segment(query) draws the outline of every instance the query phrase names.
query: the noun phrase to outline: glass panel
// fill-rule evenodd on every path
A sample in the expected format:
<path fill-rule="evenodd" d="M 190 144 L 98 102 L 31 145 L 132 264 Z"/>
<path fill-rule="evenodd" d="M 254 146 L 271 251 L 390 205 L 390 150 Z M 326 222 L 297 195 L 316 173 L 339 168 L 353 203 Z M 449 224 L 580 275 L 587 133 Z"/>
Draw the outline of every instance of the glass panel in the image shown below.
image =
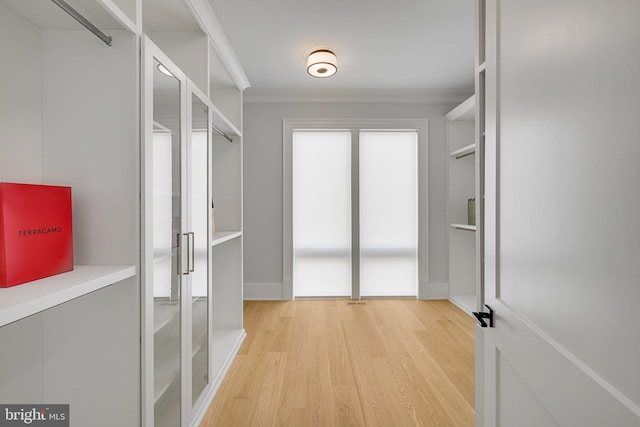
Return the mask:
<path fill-rule="evenodd" d="M 153 252 L 154 266 L 153 270 L 154 326 L 154 387 L 155 405 L 154 410 L 155 426 L 180 426 L 181 382 L 180 287 L 181 279 L 179 262 L 180 258 L 179 236 L 181 232 L 180 125 L 180 82 L 172 76 L 166 75 L 158 70 L 159 62 L 155 60 L 153 74 L 153 118 L 154 122 L 153 145 Z"/>
<path fill-rule="evenodd" d="M 209 356 L 208 327 L 208 297 L 209 293 L 208 278 L 208 252 L 209 248 L 208 229 L 208 219 L 211 203 L 208 197 L 208 132 L 210 128 L 208 121 L 208 107 L 193 94 L 192 103 L 191 162 L 190 185 L 191 190 L 190 205 L 189 209 L 191 214 L 191 228 L 194 240 L 194 269 L 191 274 L 192 308 L 192 405 L 196 403 L 209 381 L 208 360 Z"/>
<path fill-rule="evenodd" d="M 294 132 L 293 137 L 293 273 L 294 297 L 322 296 L 351 296 L 351 133 L 343 131 L 318 132 Z"/>
<path fill-rule="evenodd" d="M 418 238 L 417 149 L 417 133 L 413 131 L 361 131 L 360 136 L 360 288 L 361 296 L 417 296 L 418 272 L 417 252 Z"/>

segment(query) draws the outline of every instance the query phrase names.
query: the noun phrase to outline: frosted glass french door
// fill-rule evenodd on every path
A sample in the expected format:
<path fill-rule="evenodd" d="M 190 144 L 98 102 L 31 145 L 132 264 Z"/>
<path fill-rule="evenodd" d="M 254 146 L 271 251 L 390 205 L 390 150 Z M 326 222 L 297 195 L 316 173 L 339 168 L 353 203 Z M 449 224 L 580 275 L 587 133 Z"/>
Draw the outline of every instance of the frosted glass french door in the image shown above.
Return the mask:
<path fill-rule="evenodd" d="M 418 190 L 417 133 L 413 131 L 294 131 L 292 140 L 293 286 L 295 297 L 351 297 L 416 296 L 418 285 Z"/>
<path fill-rule="evenodd" d="M 418 287 L 418 190 L 417 133 L 413 131 L 360 131 L 359 136 L 359 279 L 360 295 L 364 297 L 393 296 L 416 296 Z"/>
<path fill-rule="evenodd" d="M 314 132 L 294 132 L 293 139 L 293 278 L 295 297 L 349 297 L 352 291 L 351 243 L 351 133 L 347 131 L 322 131 Z"/>

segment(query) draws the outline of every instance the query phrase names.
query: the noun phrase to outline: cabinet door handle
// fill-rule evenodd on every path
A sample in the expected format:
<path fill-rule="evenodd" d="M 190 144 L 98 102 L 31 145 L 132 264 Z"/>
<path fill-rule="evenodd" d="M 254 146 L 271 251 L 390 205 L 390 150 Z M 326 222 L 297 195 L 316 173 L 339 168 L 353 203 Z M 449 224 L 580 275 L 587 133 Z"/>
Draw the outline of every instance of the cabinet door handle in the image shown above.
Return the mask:
<path fill-rule="evenodd" d="M 183 233 L 183 235 L 187 237 L 186 253 L 187 255 L 187 267 L 186 272 L 182 273 L 184 275 L 188 275 L 190 274 L 190 270 L 189 268 L 191 263 L 190 259 L 190 257 L 191 259 L 189 247 L 190 249 L 190 234 L 192 233 Z"/>
<path fill-rule="evenodd" d="M 186 233 L 191 235 L 191 265 L 190 272 L 194 272 L 195 270 L 195 233 L 193 232 L 188 232 L 190 233 Z"/>

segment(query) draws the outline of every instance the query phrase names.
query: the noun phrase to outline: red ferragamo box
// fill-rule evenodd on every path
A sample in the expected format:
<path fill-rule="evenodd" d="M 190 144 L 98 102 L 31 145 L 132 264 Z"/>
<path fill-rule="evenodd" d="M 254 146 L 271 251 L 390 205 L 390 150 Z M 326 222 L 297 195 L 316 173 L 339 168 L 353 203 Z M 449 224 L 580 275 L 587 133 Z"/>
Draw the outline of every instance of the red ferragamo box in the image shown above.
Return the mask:
<path fill-rule="evenodd" d="M 73 270 L 72 204 L 70 187 L 10 183 L 0 183 L 0 288 L 5 288 L 42 278 Z"/>

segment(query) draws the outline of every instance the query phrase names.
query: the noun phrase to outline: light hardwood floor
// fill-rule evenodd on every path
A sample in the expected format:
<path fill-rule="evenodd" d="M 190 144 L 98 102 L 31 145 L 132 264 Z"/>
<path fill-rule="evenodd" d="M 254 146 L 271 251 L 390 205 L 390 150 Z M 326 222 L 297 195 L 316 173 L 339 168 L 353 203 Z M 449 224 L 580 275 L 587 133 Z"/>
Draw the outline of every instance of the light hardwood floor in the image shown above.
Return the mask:
<path fill-rule="evenodd" d="M 327 427 L 336 426 L 381 426 L 388 427 L 411 426 L 472 426 L 474 421 L 474 321 L 448 301 L 388 300 L 297 300 L 293 301 L 245 302 L 245 326 L 248 336 L 200 426 L 236 427 L 253 426 Z"/>

